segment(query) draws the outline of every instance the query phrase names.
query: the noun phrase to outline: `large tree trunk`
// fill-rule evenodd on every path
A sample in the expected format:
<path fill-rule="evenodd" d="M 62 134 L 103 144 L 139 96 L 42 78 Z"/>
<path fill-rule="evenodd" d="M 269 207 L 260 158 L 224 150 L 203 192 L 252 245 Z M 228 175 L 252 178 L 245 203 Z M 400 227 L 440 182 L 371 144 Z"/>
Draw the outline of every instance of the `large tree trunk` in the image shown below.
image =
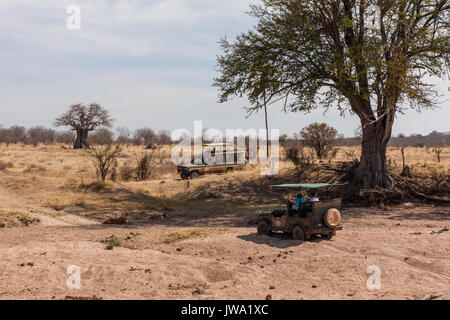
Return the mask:
<path fill-rule="evenodd" d="M 88 130 L 86 129 L 76 129 L 76 139 L 74 145 L 74 149 L 81 149 L 88 146 L 87 140 L 88 136 Z"/>
<path fill-rule="evenodd" d="M 362 151 L 359 165 L 356 172 L 356 179 L 360 186 L 367 189 L 379 187 L 384 188 L 388 188 L 392 186 L 392 180 L 387 165 L 386 152 L 388 143 L 391 135 L 392 125 L 392 121 L 386 121 L 383 119 L 373 124 L 367 124 L 362 126 L 363 135 L 362 138 Z"/>

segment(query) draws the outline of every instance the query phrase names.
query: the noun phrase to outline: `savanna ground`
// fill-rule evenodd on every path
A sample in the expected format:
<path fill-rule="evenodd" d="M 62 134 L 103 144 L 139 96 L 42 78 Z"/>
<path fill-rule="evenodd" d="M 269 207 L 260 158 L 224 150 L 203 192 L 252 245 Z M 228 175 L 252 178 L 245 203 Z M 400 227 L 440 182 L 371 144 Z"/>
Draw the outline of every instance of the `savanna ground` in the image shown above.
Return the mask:
<path fill-rule="evenodd" d="M 368 207 L 361 202 L 356 206 L 347 201 L 342 212 L 344 228 L 330 241 L 318 239 L 301 243 L 284 235 L 262 236 L 256 235 L 256 228 L 248 223 L 255 214 L 282 206 L 289 194 L 272 191 L 268 185 L 301 180 L 311 182 L 341 182 L 347 163 L 359 157 L 358 148 L 340 147 L 335 156 L 305 169 L 300 179 L 299 172 L 287 161 L 281 161 L 279 174 L 270 178 L 261 176 L 259 166 L 249 166 L 244 170 L 228 174 L 207 176 L 192 180 L 180 180 L 170 159 L 170 148 L 152 150 L 154 171 L 147 181 L 121 181 L 119 173 L 116 181 L 97 183 L 95 171 L 85 152 L 60 145 L 36 146 L 0 145 L 0 299 L 264 299 L 268 297 L 274 299 L 421 299 L 428 294 L 439 299 L 450 299 L 450 232 L 435 232 L 450 224 L 450 207 L 442 201 L 438 204 L 414 202 L 409 199 Z M 450 148 L 442 148 L 439 163 L 432 148 L 405 148 L 405 157 L 414 177 L 442 199 L 448 199 Z M 140 147 L 124 147 L 118 166 L 133 166 L 136 157 L 146 151 Z M 81 290 L 67 289 L 67 268 L 72 265 L 81 267 Z M 374 265 L 381 269 L 381 290 L 369 290 L 367 286 L 367 268 Z M 388 154 L 391 171 L 398 175 L 402 170 L 400 148 L 390 148 Z M 121 218 L 127 223 L 118 225 L 102 223 Z"/>

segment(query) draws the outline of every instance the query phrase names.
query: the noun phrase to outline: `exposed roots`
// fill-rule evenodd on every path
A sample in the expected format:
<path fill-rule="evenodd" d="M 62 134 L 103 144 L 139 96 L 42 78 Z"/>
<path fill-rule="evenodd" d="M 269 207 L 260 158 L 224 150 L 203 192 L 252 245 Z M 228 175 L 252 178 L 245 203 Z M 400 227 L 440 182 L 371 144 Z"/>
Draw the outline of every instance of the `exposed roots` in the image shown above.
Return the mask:
<path fill-rule="evenodd" d="M 399 203 L 408 201 L 417 202 L 417 201 L 441 204 L 450 204 L 450 191 L 447 184 L 437 187 L 432 184 L 426 184 L 426 177 L 413 177 L 409 171 L 407 177 L 391 173 L 391 177 L 393 182 L 392 187 L 388 188 L 361 189 L 356 181 L 356 173 L 358 162 L 343 162 L 337 166 L 329 169 L 335 172 L 335 176 L 329 183 L 345 183 L 344 201 L 348 203 L 364 203 L 368 205 L 374 205 L 384 203 Z M 327 196 L 332 196 L 334 192 L 328 192 Z"/>
<path fill-rule="evenodd" d="M 388 188 L 363 189 L 356 181 L 356 172 L 359 162 L 322 163 L 300 176 L 295 170 L 286 171 L 279 175 L 271 178 L 263 177 L 254 177 L 238 179 L 232 179 L 222 182 L 212 181 L 201 186 L 190 192 L 190 198 L 199 200 L 218 199 L 233 201 L 240 201 L 248 203 L 272 203 L 286 199 L 290 195 L 284 190 L 276 190 L 269 185 L 298 182 L 304 182 L 315 183 L 324 182 L 332 184 L 343 184 L 345 186 L 324 188 L 317 190 L 319 198 L 343 198 L 345 203 L 349 204 L 368 205 L 391 204 L 406 202 L 424 202 L 444 204 L 449 204 L 450 192 L 446 178 L 438 183 L 431 177 L 419 176 L 415 175 L 410 178 L 391 173 L 392 187 Z"/>
<path fill-rule="evenodd" d="M 447 197 L 442 197 L 431 195 L 426 194 L 433 194 L 434 190 L 428 186 L 417 181 L 412 178 L 408 178 L 392 174 L 395 182 L 394 188 L 399 192 L 407 193 L 405 194 L 413 197 L 412 199 L 416 198 L 423 200 L 430 201 L 428 202 L 445 203 L 449 205 L 450 201 L 448 197 L 450 191 L 446 189 Z"/>

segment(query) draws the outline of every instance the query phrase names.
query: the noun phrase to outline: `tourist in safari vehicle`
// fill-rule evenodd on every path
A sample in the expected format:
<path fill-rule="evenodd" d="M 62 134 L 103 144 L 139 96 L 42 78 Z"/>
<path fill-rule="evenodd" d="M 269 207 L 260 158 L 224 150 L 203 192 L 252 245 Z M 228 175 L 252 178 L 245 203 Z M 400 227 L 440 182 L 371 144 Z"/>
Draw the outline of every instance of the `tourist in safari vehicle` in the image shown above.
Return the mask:
<path fill-rule="evenodd" d="M 305 198 L 302 193 L 298 193 L 293 200 L 289 200 L 286 209 L 279 210 L 275 210 L 269 213 L 265 213 L 260 215 L 257 220 L 257 228 L 258 234 L 264 235 L 268 235 L 274 231 L 281 231 L 285 233 L 291 234 L 294 239 L 299 240 L 307 240 L 317 235 L 323 238 L 330 239 L 335 235 L 337 230 L 342 230 L 340 210 L 342 205 L 342 198 L 326 200 L 319 200 L 315 191 L 309 198 Z M 293 184 L 273 185 L 274 188 L 293 189 L 312 189 L 336 186 L 341 186 L 338 184 L 333 184 L 318 183 L 314 184 Z"/>

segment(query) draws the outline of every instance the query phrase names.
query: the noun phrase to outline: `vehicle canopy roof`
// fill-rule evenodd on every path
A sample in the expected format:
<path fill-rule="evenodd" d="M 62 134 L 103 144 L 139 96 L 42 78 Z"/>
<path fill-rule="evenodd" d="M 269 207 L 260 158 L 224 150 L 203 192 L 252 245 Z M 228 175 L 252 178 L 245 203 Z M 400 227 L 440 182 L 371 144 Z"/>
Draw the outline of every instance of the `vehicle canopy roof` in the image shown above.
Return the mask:
<path fill-rule="evenodd" d="M 271 185 L 271 187 L 282 188 L 295 188 L 300 189 L 298 188 L 311 189 L 320 188 L 324 187 L 337 186 L 341 186 L 345 184 L 336 184 L 316 183 L 301 183 L 299 184 L 287 184 L 275 185 Z"/>

